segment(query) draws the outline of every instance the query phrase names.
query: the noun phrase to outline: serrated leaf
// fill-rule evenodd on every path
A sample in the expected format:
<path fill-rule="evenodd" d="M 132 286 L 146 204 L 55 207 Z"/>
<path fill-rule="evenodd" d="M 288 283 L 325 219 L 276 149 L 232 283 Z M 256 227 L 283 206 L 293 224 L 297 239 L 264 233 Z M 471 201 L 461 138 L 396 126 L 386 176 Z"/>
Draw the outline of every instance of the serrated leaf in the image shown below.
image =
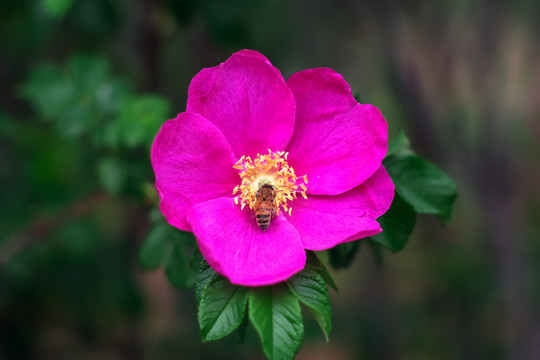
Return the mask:
<path fill-rule="evenodd" d="M 260 288 L 251 290 L 249 296 L 249 317 L 256 330 L 260 337 L 264 353 L 270 360 L 279 359 L 292 359 L 299 349 L 301 345 L 304 331 L 300 306 L 297 298 L 284 286 L 276 285 L 276 286 Z"/>
<path fill-rule="evenodd" d="M 211 268 L 204 258 L 203 258 L 200 264 L 199 270 L 197 276 L 195 286 L 195 295 L 197 304 L 199 306 L 202 295 L 202 293 L 207 284 L 214 275 L 217 275 L 217 272 Z"/>
<path fill-rule="evenodd" d="M 334 269 L 344 268 L 349 267 L 357 252 L 358 248 L 358 241 L 353 241 L 341 244 L 340 244 L 329 250 L 329 257 L 330 263 Z"/>
<path fill-rule="evenodd" d="M 139 261 L 143 269 L 148 270 L 152 270 L 158 267 L 161 263 L 165 255 L 166 249 L 170 239 L 168 225 L 160 223 L 153 228 L 143 243 L 139 252 Z"/>
<path fill-rule="evenodd" d="M 202 292 L 198 310 L 198 316 L 201 329 L 201 339 L 205 342 L 219 339 L 233 332 L 242 322 L 244 318 L 248 299 L 248 293 L 247 288 L 231 284 L 229 280 L 215 273 L 208 282 Z"/>
<path fill-rule="evenodd" d="M 457 195 L 457 188 L 454 182 L 445 174 L 434 165 L 426 160 L 414 155 L 399 157 L 391 157 L 382 162 L 390 175 L 394 183 L 397 193 L 419 213 L 428 213 L 437 215 L 445 224 L 449 222 L 451 218 L 452 207 Z"/>
<path fill-rule="evenodd" d="M 176 235 L 173 241 L 173 245 L 165 264 L 165 273 L 168 279 L 173 286 L 183 289 L 191 287 L 195 282 L 198 266 L 192 266 L 191 261 L 193 252 L 194 242 L 195 242 L 192 234 L 183 232 Z"/>
<path fill-rule="evenodd" d="M 372 240 L 384 246 L 393 252 L 400 251 L 405 245 L 414 227 L 416 218 L 416 214 L 413 208 L 396 193 L 390 209 L 382 216 L 378 220 L 383 230 L 382 232 L 371 237 Z"/>
<path fill-rule="evenodd" d="M 292 293 L 303 303 L 308 307 L 316 319 L 324 334 L 327 342 L 328 342 L 330 333 L 332 329 L 331 320 L 331 310 L 330 297 L 324 279 L 308 266 L 304 270 L 290 278 L 287 282 L 287 284 Z"/>

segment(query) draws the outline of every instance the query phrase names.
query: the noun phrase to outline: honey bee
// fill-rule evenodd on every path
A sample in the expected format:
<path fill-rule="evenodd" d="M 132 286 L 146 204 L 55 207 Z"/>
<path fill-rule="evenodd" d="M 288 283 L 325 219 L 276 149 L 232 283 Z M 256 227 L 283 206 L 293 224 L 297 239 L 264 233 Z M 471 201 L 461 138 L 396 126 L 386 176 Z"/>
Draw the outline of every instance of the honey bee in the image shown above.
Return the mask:
<path fill-rule="evenodd" d="M 276 209 L 274 203 L 275 191 L 273 185 L 265 184 L 260 187 L 256 194 L 256 201 L 253 208 L 255 213 L 257 223 L 261 230 L 265 231 L 270 224 L 272 218 L 276 212 Z"/>

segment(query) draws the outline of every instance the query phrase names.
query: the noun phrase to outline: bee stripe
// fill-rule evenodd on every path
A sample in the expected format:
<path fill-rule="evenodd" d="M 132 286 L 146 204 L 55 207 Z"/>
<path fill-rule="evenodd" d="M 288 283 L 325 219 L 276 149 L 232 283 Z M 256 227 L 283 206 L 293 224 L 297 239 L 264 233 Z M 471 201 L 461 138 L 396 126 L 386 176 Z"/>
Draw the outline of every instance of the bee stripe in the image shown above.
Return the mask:
<path fill-rule="evenodd" d="M 257 217 L 257 223 L 259 227 L 263 230 L 266 230 L 268 227 L 270 223 L 271 218 L 270 215 L 266 214 L 258 214 Z"/>

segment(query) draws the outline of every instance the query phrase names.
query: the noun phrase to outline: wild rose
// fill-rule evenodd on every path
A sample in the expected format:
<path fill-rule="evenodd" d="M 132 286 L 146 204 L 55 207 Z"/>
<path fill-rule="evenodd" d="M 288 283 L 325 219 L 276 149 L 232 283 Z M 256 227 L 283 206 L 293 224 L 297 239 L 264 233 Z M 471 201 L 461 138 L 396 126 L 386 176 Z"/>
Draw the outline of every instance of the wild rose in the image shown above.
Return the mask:
<path fill-rule="evenodd" d="M 151 157 L 156 176 L 156 186 L 161 199 L 161 209 L 168 222 L 179 229 L 193 232 L 204 257 L 214 269 L 235 284 L 247 286 L 263 286 L 282 282 L 305 267 L 306 250 L 325 250 L 342 243 L 373 235 L 382 231 L 376 219 L 387 211 L 393 199 L 394 189 L 393 183 L 381 163 L 387 151 L 387 124 L 377 108 L 356 101 L 343 77 L 329 68 L 311 69 L 295 73 L 285 82 L 279 71 L 261 54 L 255 51 L 242 50 L 217 67 L 204 69 L 194 77 L 189 87 L 186 111 L 164 123 L 153 144 Z M 276 212 L 265 231 L 259 227 L 254 213 L 259 189 L 265 184 L 276 192 L 272 202 Z"/>

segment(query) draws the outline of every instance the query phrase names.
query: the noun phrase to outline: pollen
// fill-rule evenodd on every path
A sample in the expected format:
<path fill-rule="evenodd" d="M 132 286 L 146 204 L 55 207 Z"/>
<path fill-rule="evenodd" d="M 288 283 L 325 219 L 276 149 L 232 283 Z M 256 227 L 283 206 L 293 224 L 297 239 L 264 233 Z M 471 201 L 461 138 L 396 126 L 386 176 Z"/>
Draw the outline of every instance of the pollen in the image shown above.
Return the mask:
<path fill-rule="evenodd" d="M 233 189 L 233 195 L 237 194 L 234 199 L 235 205 L 240 205 L 242 210 L 247 205 L 253 210 L 256 202 L 256 194 L 263 185 L 272 185 L 275 191 L 274 204 L 276 215 L 279 215 L 281 209 L 290 216 L 292 209 L 291 205 L 286 202 L 297 199 L 297 193 L 301 194 L 303 198 L 307 199 L 306 191 L 307 175 L 299 176 L 296 175 L 293 168 L 289 166 L 287 158 L 289 152 L 273 152 L 270 149 L 266 155 L 257 154 L 253 159 L 248 156 L 242 156 L 233 167 L 239 171 L 239 175 L 242 183 Z"/>

